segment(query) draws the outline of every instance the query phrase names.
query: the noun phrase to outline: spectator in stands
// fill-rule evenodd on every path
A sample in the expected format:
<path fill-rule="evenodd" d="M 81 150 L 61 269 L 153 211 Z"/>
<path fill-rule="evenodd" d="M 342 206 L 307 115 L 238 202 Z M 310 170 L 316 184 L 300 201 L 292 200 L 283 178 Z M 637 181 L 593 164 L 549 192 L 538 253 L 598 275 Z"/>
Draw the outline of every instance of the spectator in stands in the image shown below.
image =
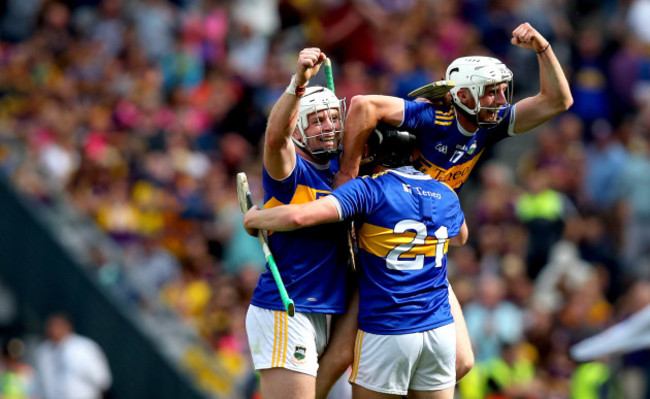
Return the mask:
<path fill-rule="evenodd" d="M 523 331 L 523 313 L 517 306 L 505 299 L 506 289 L 503 278 L 493 275 L 485 275 L 480 279 L 478 300 L 467 305 L 464 312 L 468 330 L 476 356 L 477 363 L 487 362 L 499 356 L 505 345 L 516 343 L 521 339 Z"/>
<path fill-rule="evenodd" d="M 516 204 L 516 214 L 521 223 L 525 225 L 529 232 L 527 260 L 527 270 L 530 278 L 535 279 L 542 268 L 547 262 L 550 248 L 561 238 L 565 221 L 576 213 L 575 207 L 566 196 L 550 187 L 549 172 L 544 168 L 530 173 L 527 179 L 527 191 L 520 196 Z"/>
<path fill-rule="evenodd" d="M 518 180 L 509 181 L 489 163 L 475 166 L 483 180 L 468 182 L 475 225 L 470 225 L 472 244 L 452 251 L 450 276 L 460 303 L 466 305 L 479 292 L 480 276 L 487 272 L 507 277 L 507 297 L 527 312 L 527 338 L 539 356 L 536 377 L 544 381 L 537 397 L 565 396 L 575 364 L 567 356 L 567 341 L 587 323 L 598 325 L 607 317 L 606 306 L 595 292 L 590 303 L 579 290 L 591 269 L 604 281 L 603 270 L 609 271 L 608 301 L 616 305 L 631 290 L 627 283 L 650 275 L 650 173 L 650 110 L 646 104 L 650 98 L 649 0 L 548 2 L 500 0 L 496 1 L 278 0 L 210 1 L 182 0 L 103 0 L 75 2 L 37 0 L 6 0 L 0 10 L 0 173 L 9 176 L 31 205 L 52 206 L 65 188 L 76 206 L 96 220 L 130 253 L 140 253 L 143 236 L 159 235 L 154 252 L 171 254 L 124 266 L 118 250 L 109 257 L 88 250 L 99 279 L 118 302 L 133 305 L 142 296 L 167 299 L 184 321 L 201 327 L 200 336 L 221 343 L 191 370 L 199 380 L 215 373 L 209 365 L 227 349 L 248 360 L 248 349 L 239 344 L 240 307 L 249 304 L 264 259 L 256 239 L 243 234 L 234 183 L 235 172 L 247 171 L 254 198 L 261 198 L 260 139 L 271 107 L 284 90 L 298 49 L 318 42 L 333 61 L 337 95 L 341 98 L 370 93 L 393 93 L 393 87 L 425 72 L 437 80 L 451 60 L 466 53 L 505 57 L 518 77 L 515 97 L 524 98 L 537 89 L 537 69 L 528 67 L 539 55 L 509 45 L 500 38 L 520 21 L 529 21 L 550 42 L 576 92 L 574 113 L 565 113 L 526 138 L 539 140 L 537 146 L 522 138 L 518 147 L 482 155 L 511 166 L 519 162 Z M 547 271 L 534 278 L 512 273 L 510 259 L 525 258 L 527 238 L 546 222 L 515 219 L 514 195 L 532 171 L 542 169 L 547 173 L 549 188 L 569 198 L 582 214 L 578 224 L 585 230 L 576 242 L 558 241 L 549 254 Z M 196 276 L 185 270 L 182 279 L 175 279 L 159 288 L 176 269 L 168 266 L 191 254 Z M 611 123 L 611 131 L 601 138 L 587 118 Z M 223 287 L 239 280 L 244 288 L 235 301 Z M 129 278 L 132 267 L 145 292 L 135 293 Z M 10 328 L 1 316 L 11 304 L 0 297 L 0 328 Z M 603 212 L 584 214 L 584 204 L 595 202 Z M 623 359 L 624 364 L 638 364 L 649 371 L 646 359 Z M 621 148 L 610 148 L 615 137 L 628 155 L 619 165 Z M 390 58 L 394 48 L 409 55 L 409 60 Z M 157 304 L 140 301 L 141 311 L 154 311 Z M 596 309 L 596 320 L 581 317 L 586 309 Z M 539 207 L 519 215 L 542 217 Z M 647 396 L 648 386 L 637 385 L 640 397 Z M 322 73 L 311 84 L 324 84 Z M 613 208 L 611 193 L 622 206 Z M 650 382 L 645 372 L 636 378 Z M 535 297 L 526 290 L 535 285 Z M 236 375 L 229 389 L 238 385 Z"/>
<path fill-rule="evenodd" d="M 25 348 L 24 342 L 21 339 L 13 338 L 2 344 L 2 356 L 0 360 L 0 398 L 11 399 L 32 399 L 36 398 L 35 372 L 33 368 L 28 364 L 24 362 L 22 358 L 24 354 Z"/>
<path fill-rule="evenodd" d="M 112 383 L 112 377 L 108 363 L 102 350 L 99 345 L 89 338 L 76 334 L 69 318 L 65 314 L 56 313 L 49 316 L 46 322 L 46 331 L 47 339 L 38 346 L 36 353 L 36 366 L 42 399 L 99 399 Z"/>

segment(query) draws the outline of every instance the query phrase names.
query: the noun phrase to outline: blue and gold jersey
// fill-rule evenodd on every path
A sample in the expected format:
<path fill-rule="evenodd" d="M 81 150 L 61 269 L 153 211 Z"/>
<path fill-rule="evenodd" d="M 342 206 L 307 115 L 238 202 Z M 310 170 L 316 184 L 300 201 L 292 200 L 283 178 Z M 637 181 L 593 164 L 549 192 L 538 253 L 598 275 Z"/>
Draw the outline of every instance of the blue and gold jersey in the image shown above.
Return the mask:
<path fill-rule="evenodd" d="M 269 234 L 268 242 L 290 298 L 294 300 L 296 311 L 310 313 L 344 313 L 346 302 L 346 271 L 347 263 L 346 228 L 343 222 L 298 230 L 293 232 L 274 232 Z M 300 204 L 310 202 L 330 193 L 334 172 L 327 166 L 320 168 L 297 155 L 295 168 L 288 178 L 281 181 L 275 180 L 263 169 L 263 185 L 265 192 L 265 209 L 284 204 Z M 276 284 L 267 264 L 267 269 L 260 277 L 252 301 L 253 305 L 267 309 L 284 310 Z"/>
<path fill-rule="evenodd" d="M 405 101 L 404 119 L 400 127 L 417 135 L 421 154 L 414 164 L 415 168 L 430 175 L 435 179 L 446 183 L 458 192 L 460 188 L 467 179 L 471 171 L 486 148 L 505 138 L 514 134 L 512 130 L 515 118 L 515 107 L 511 105 L 500 110 L 500 114 L 510 111 L 505 119 L 496 127 L 488 129 L 479 128 L 475 133 L 470 133 L 459 127 L 453 107 L 449 106 L 439 107 L 426 102 Z"/>
<path fill-rule="evenodd" d="M 375 175 L 354 179 L 332 192 L 331 197 L 338 206 L 341 218 L 354 217 L 362 272 L 359 276 L 360 295 L 359 328 L 370 333 L 386 335 L 402 334 L 424 331 L 442 326 L 453 322 L 448 299 L 447 264 L 448 238 L 459 234 L 464 218 L 457 195 L 450 187 L 408 166 L 386 171 Z"/>

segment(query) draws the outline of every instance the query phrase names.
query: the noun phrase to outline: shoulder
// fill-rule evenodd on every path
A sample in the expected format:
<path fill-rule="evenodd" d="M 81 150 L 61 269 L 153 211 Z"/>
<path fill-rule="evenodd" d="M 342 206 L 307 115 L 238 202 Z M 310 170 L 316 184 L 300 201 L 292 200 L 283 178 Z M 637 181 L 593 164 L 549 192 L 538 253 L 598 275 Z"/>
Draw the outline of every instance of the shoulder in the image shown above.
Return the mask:
<path fill-rule="evenodd" d="M 458 200 L 458 194 L 450 185 L 445 182 L 432 179 L 433 181 L 432 183 L 437 185 L 441 187 L 441 189 L 445 194 L 451 198 Z"/>
<path fill-rule="evenodd" d="M 304 171 L 309 168 L 309 163 L 304 160 L 300 155 L 296 154 L 294 167 L 290 173 L 286 177 L 282 178 L 276 178 L 270 175 L 270 174 L 265 166 L 263 168 L 263 181 L 270 184 L 279 183 L 283 183 L 291 180 Z"/>
<path fill-rule="evenodd" d="M 405 109 L 407 109 L 410 111 L 417 111 L 421 112 L 426 111 L 430 112 L 453 113 L 454 109 L 452 105 L 447 104 L 443 104 L 433 103 L 428 101 L 416 100 L 404 100 Z"/>
<path fill-rule="evenodd" d="M 49 341 L 43 341 L 36 346 L 35 352 L 37 356 L 42 356 L 53 351 L 54 347 L 52 343 Z"/>
<path fill-rule="evenodd" d="M 98 349 L 99 345 L 95 341 L 88 337 L 77 334 L 73 334 L 67 339 L 67 343 L 75 346 L 80 349 Z"/>
<path fill-rule="evenodd" d="M 430 123 L 431 124 L 438 124 L 442 126 L 446 126 L 451 125 L 451 123 L 455 118 L 455 111 L 452 105 L 448 105 L 434 104 L 427 101 L 415 101 L 405 100 L 405 107 L 404 116 L 405 120 L 419 119 Z"/>

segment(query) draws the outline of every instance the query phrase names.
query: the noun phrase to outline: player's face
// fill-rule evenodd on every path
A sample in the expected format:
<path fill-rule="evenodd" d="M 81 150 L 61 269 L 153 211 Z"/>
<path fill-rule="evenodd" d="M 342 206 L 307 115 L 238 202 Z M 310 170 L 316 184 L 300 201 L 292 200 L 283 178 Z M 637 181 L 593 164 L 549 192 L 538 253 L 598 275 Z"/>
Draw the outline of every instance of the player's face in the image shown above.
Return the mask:
<path fill-rule="evenodd" d="M 337 149 L 339 142 L 339 133 L 342 128 L 342 123 L 340 117 L 338 108 L 332 108 L 328 110 L 323 110 L 308 115 L 308 126 L 304 131 L 310 147 L 312 151 L 317 150 L 326 150 Z"/>
<path fill-rule="evenodd" d="M 506 82 L 494 85 L 486 86 L 484 95 L 479 98 L 481 109 L 479 113 L 479 120 L 484 122 L 497 121 L 498 111 L 499 108 L 507 104 L 507 92 L 508 86 Z"/>

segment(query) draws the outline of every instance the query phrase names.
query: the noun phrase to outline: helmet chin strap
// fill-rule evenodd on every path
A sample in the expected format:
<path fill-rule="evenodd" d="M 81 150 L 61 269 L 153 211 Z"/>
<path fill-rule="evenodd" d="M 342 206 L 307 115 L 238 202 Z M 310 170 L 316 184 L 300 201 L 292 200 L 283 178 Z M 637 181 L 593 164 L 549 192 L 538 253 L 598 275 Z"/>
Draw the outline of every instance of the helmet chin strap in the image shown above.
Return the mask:
<path fill-rule="evenodd" d="M 480 127 L 478 119 L 478 114 L 472 114 L 465 109 L 465 107 L 459 106 L 454 100 L 453 105 L 454 103 L 454 108 L 457 112 L 461 114 L 468 120 L 478 127 Z"/>
<path fill-rule="evenodd" d="M 335 158 L 338 154 L 338 150 L 329 151 L 325 151 L 318 153 L 313 153 L 309 147 L 309 146 L 292 136 L 291 138 L 295 145 L 296 145 L 302 150 L 319 162 L 327 162 Z"/>
<path fill-rule="evenodd" d="M 312 157 L 314 157 L 317 161 L 322 162 L 328 162 L 333 159 L 338 155 L 338 152 L 330 151 L 326 151 L 328 152 L 317 153 L 319 154 L 310 153 Z"/>

